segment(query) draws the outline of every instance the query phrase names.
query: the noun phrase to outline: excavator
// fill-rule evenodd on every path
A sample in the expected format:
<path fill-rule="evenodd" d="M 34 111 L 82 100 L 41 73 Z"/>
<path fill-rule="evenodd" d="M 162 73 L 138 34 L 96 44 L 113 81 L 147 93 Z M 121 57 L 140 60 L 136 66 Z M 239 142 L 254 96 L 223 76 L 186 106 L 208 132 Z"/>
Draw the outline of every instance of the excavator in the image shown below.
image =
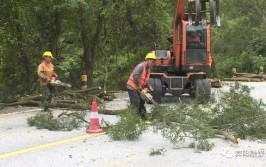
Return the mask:
<path fill-rule="evenodd" d="M 167 39 L 171 44 L 171 48 L 166 50 L 160 49 L 156 49 L 151 52 L 156 54 L 157 58 L 150 77 L 149 82 L 154 90 L 152 93 L 153 99 L 157 102 L 161 103 L 161 99 L 166 93 L 170 93 L 175 96 L 179 96 L 185 93 L 189 94 L 192 98 L 197 99 L 203 102 L 209 101 L 211 93 L 211 86 L 209 81 L 207 78 L 207 73 L 210 69 L 213 61 L 211 53 L 210 25 L 220 26 L 219 4 L 219 0 L 177 0 L 173 26 L 173 34 Z"/>

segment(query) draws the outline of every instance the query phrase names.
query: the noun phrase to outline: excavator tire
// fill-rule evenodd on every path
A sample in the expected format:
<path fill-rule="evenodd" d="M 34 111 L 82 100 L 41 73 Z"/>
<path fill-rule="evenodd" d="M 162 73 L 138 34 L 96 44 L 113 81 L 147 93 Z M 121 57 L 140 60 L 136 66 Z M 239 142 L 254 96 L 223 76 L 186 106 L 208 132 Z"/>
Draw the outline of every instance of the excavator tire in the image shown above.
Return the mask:
<path fill-rule="evenodd" d="M 208 80 L 206 79 L 196 79 L 194 82 L 194 90 L 192 94 L 191 94 L 193 99 L 197 100 L 198 102 L 203 103 L 209 102 L 211 94 L 211 86 Z"/>
<path fill-rule="evenodd" d="M 158 103 L 161 103 L 161 99 L 163 95 L 162 86 L 162 82 L 160 78 L 151 78 L 150 77 L 149 82 L 154 91 L 150 93 L 152 94 L 150 95 L 152 95 L 154 100 Z"/>

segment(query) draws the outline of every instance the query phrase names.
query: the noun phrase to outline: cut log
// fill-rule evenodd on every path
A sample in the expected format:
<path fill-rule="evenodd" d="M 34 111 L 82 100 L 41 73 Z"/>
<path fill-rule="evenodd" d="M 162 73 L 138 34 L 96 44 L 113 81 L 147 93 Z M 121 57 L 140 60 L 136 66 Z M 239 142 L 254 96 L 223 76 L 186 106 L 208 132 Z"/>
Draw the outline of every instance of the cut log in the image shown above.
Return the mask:
<path fill-rule="evenodd" d="M 221 88 L 222 86 L 222 82 L 219 80 L 211 80 L 211 87 L 216 88 Z"/>
<path fill-rule="evenodd" d="M 104 96 L 101 98 L 107 101 L 109 101 L 113 100 L 113 96 Z"/>

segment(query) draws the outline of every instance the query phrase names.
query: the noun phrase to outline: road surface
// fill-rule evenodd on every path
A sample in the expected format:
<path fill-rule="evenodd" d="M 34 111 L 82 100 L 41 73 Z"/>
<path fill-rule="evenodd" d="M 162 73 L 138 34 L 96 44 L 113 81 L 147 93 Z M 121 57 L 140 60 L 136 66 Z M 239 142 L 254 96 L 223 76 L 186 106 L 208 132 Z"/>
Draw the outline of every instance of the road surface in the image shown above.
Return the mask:
<path fill-rule="evenodd" d="M 41 111 L 37 108 L 33 108 L 23 111 L 0 114 L 0 167 L 84 167 L 150 167 L 197 166 L 202 166 L 211 167 L 215 166 L 242 167 L 262 167 L 266 166 L 266 141 L 259 140 L 255 141 L 242 141 L 239 147 L 235 147 L 227 140 L 216 138 L 211 140 L 216 144 L 212 151 L 196 153 L 194 149 L 187 148 L 188 142 L 178 147 L 171 144 L 158 134 L 154 134 L 151 128 L 144 133 L 139 140 L 133 141 L 113 141 L 104 133 L 94 135 L 86 134 L 86 127 L 68 132 L 57 132 L 37 129 L 27 125 L 27 118 Z M 266 83 L 261 82 L 259 83 L 246 83 L 246 85 L 254 87 L 251 93 L 252 96 L 258 99 L 262 99 L 266 103 Z M 163 155 L 149 156 L 151 149 L 157 149 L 163 147 L 166 151 Z M 99 116 L 112 123 L 117 122 L 117 116 L 101 115 Z M 120 103 L 127 104 L 127 97 L 119 100 L 116 100 L 109 105 L 117 107 Z M 229 89 L 228 85 L 223 87 L 224 92 Z M 60 113 L 60 109 L 53 112 Z"/>

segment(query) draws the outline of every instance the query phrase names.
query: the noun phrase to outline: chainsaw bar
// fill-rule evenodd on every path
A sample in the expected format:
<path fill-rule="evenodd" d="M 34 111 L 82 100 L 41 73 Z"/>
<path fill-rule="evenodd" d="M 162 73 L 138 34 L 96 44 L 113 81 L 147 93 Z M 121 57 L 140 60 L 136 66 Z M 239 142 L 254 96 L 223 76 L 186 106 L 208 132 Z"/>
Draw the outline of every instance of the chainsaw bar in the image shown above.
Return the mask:
<path fill-rule="evenodd" d="M 53 86 L 60 86 L 67 87 L 71 88 L 73 86 L 70 84 L 62 82 L 59 80 L 54 80 L 56 81 L 51 81 L 51 83 L 49 83 Z"/>
<path fill-rule="evenodd" d="M 152 97 L 148 97 L 147 95 L 138 89 L 137 90 L 137 91 L 142 99 L 147 102 L 150 102 L 154 105 L 159 105 L 157 102 L 152 99 Z"/>

